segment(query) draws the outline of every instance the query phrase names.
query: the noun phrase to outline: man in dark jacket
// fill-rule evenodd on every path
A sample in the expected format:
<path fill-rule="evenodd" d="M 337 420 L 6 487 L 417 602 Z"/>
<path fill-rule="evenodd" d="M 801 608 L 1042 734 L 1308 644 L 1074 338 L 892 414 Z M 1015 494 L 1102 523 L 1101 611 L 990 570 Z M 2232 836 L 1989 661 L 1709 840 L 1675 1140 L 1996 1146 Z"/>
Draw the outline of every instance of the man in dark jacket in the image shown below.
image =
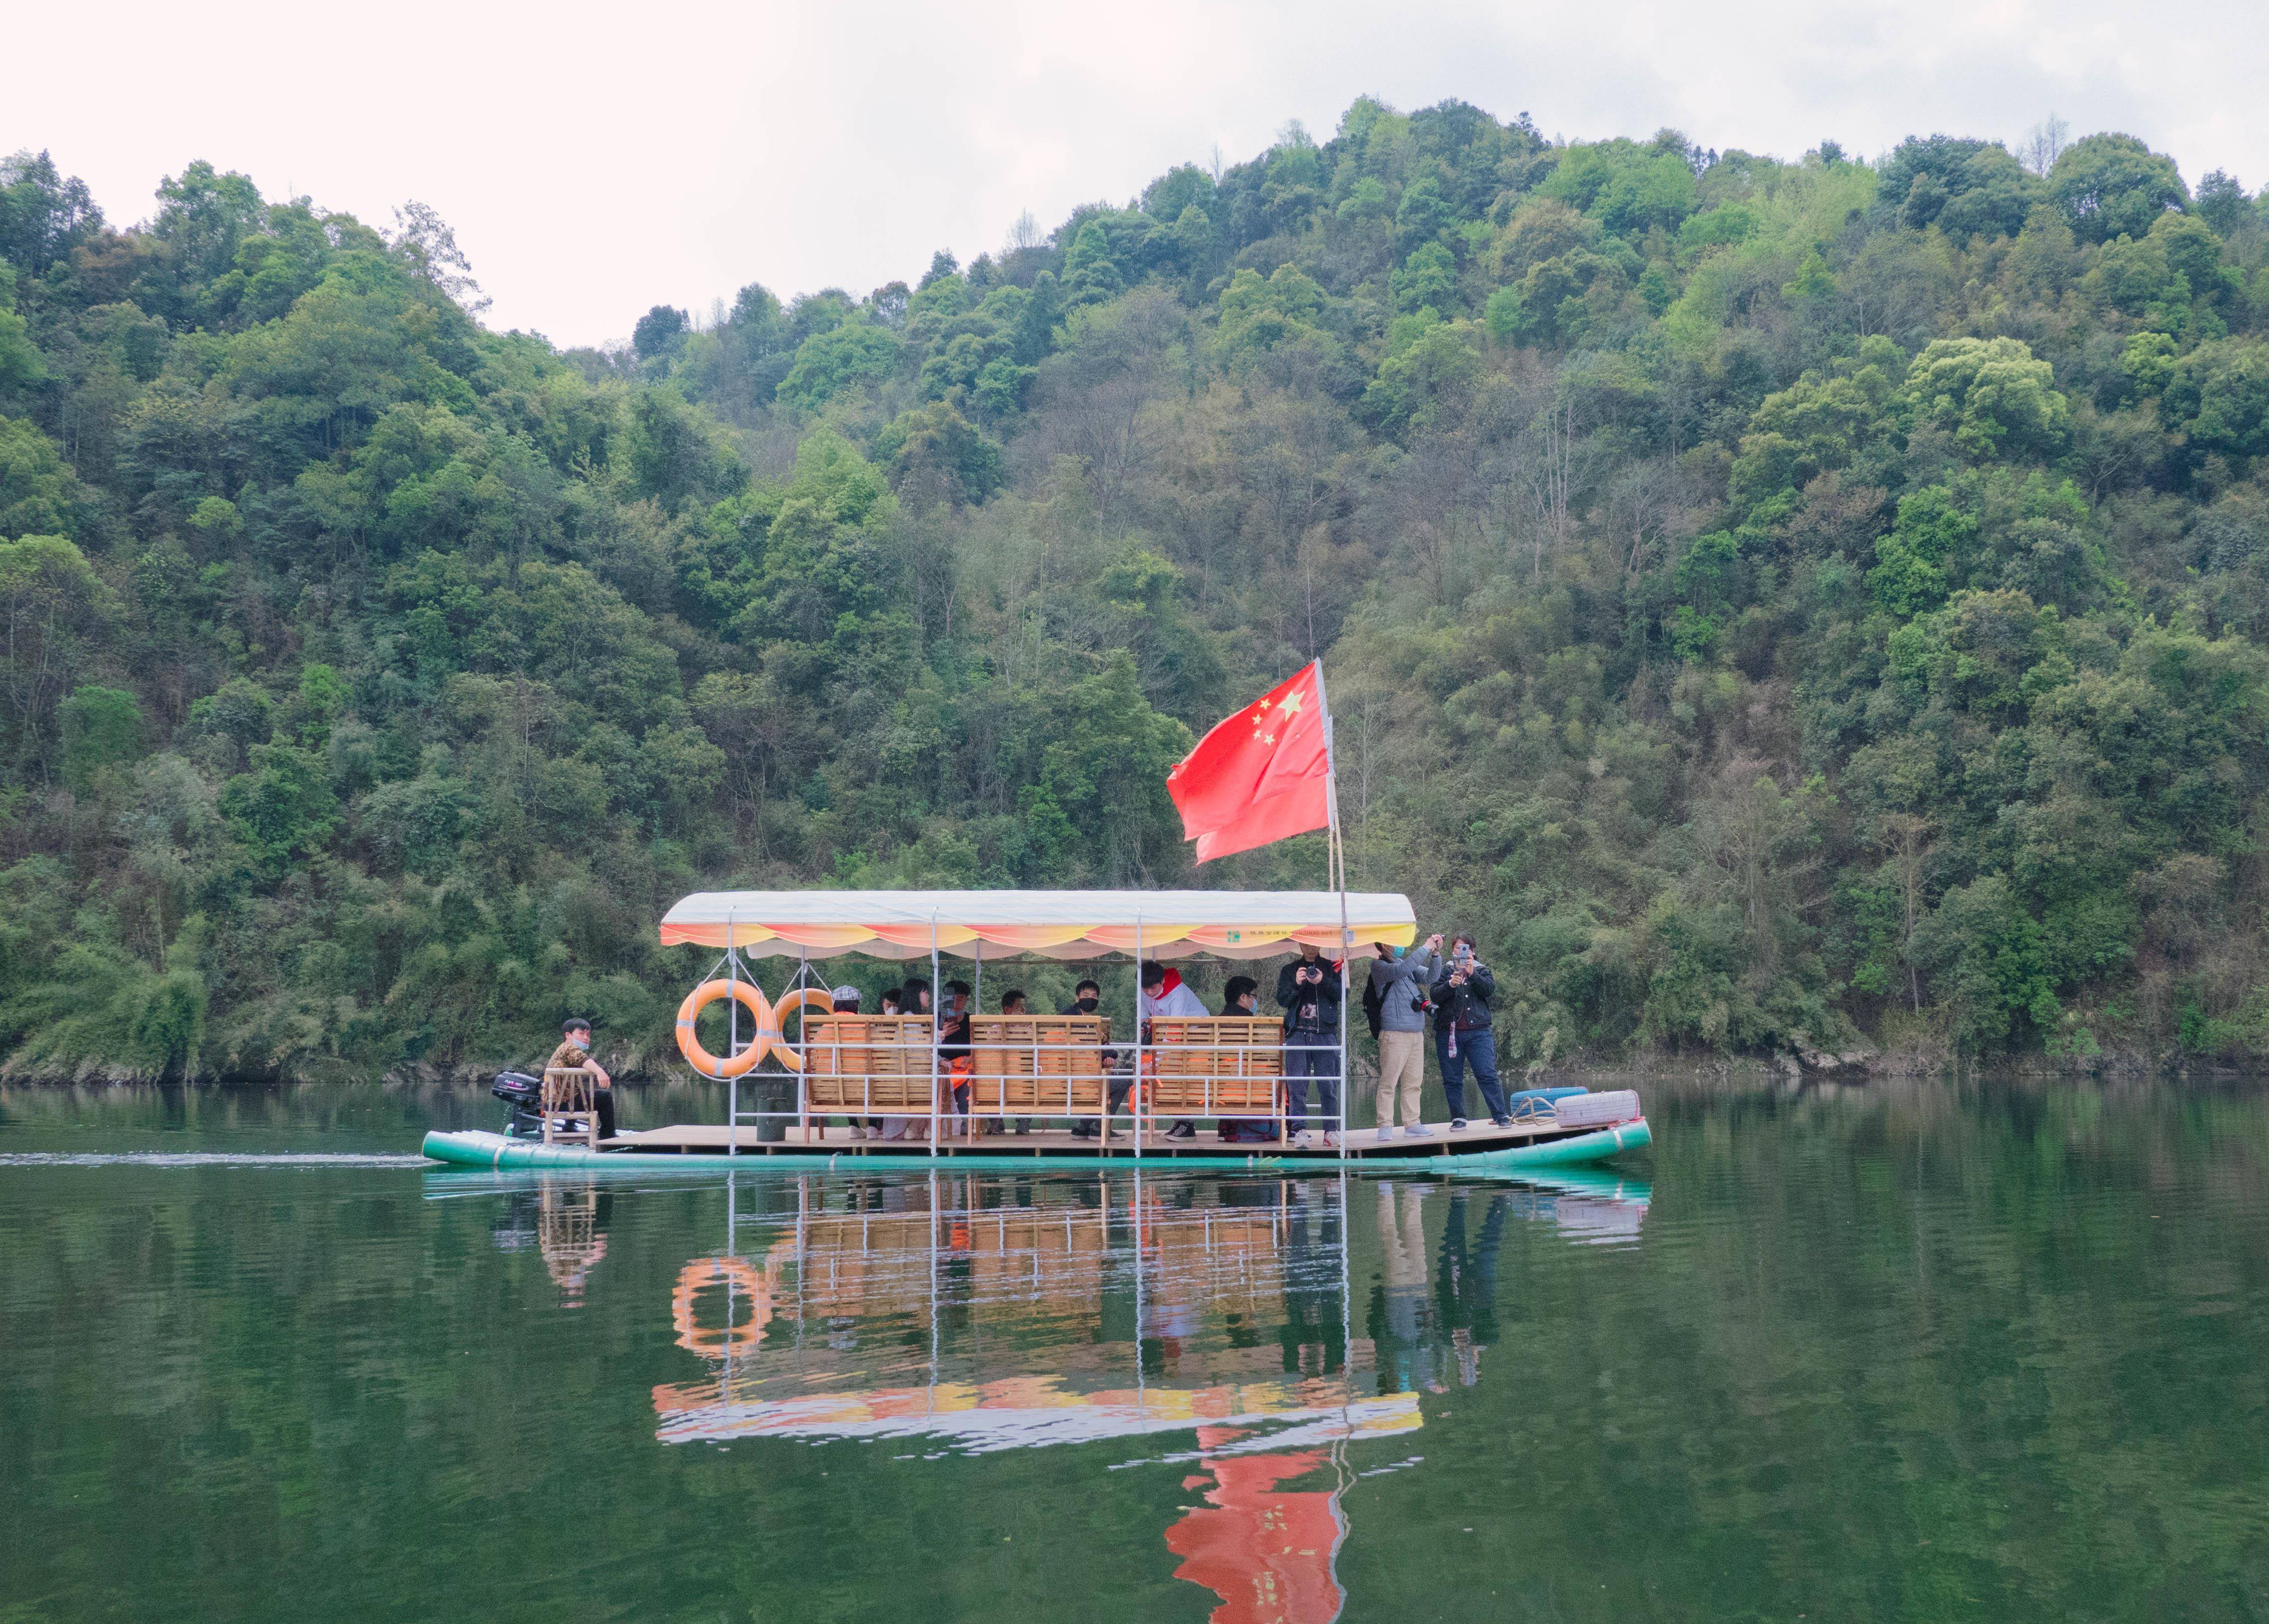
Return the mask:
<path fill-rule="evenodd" d="M 1075 1138 L 1097 1138 L 1105 1132 L 1108 1118 L 1120 1112 L 1133 1082 L 1132 1074 L 1120 1071 L 1113 1051 L 1106 1046 L 1101 1053 L 1102 1068 L 1108 1081 L 1105 1119 L 1087 1118 L 1075 1120 L 1071 1131 Z M 1062 1015 L 1095 1015 L 1100 1012 L 1100 990 L 1098 982 L 1084 978 L 1076 985 L 1073 1000 L 1058 1011 Z"/>
<path fill-rule="evenodd" d="M 1449 959 L 1430 988 L 1436 1007 L 1436 1044 L 1453 1131 L 1465 1128 L 1463 1070 L 1469 1062 L 1492 1121 L 1502 1127 L 1510 1122 L 1509 1108 L 1500 1083 L 1495 1060 L 1491 1003 L 1494 994 L 1493 975 L 1475 956 L 1474 938 L 1462 933 L 1453 938 Z"/>
<path fill-rule="evenodd" d="M 1289 1132 L 1295 1145 L 1307 1141 L 1308 1085 L 1312 1078 L 1319 1094 L 1327 1144 L 1336 1144 L 1340 1118 L 1340 1015 L 1341 971 L 1338 963 L 1322 959 L 1315 945 L 1303 945 L 1300 957 L 1282 967 L 1275 989 L 1276 1001 L 1283 1010 L 1284 1058 Z"/>

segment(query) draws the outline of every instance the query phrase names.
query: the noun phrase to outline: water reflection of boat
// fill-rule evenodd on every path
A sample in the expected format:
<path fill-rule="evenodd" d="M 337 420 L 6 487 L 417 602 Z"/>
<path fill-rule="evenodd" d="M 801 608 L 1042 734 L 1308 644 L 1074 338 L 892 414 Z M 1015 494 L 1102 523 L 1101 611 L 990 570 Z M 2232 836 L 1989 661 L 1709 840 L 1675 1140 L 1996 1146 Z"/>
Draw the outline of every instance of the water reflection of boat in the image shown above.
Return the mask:
<path fill-rule="evenodd" d="M 713 1367 L 702 1382 L 658 1386 L 654 1396 L 664 1443 L 745 1436 L 920 1438 L 969 1452 L 1229 1426 L 1265 1430 L 1264 1441 L 1306 1443 L 1413 1429 L 1421 1423 L 1414 1392 L 1356 1391 L 1349 1369 L 1367 1368 L 1367 1346 L 1349 1346 L 1342 1191 L 1306 1181 L 1166 1185 L 1133 1174 L 1120 1179 L 1014 1185 L 962 1176 L 905 1182 L 795 1180 L 794 1212 L 733 1217 L 727 1253 L 687 1264 L 673 1298 L 676 1340 Z M 758 1224 L 763 1243 L 742 1255 L 741 1230 Z"/>
<path fill-rule="evenodd" d="M 607 1253 L 607 1196 L 594 1184 L 547 1179 L 534 1188 L 515 1192 L 491 1233 L 491 1244 L 501 1251 L 520 1251 L 534 1246 L 559 1291 L 562 1308 L 580 1308 L 588 1275 Z"/>

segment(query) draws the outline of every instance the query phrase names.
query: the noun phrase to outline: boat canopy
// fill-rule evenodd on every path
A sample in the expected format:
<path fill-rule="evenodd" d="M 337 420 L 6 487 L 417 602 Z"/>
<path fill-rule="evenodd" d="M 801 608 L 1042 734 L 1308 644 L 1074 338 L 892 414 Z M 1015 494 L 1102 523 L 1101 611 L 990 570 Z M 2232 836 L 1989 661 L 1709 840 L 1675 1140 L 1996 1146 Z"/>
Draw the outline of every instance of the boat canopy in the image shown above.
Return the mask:
<path fill-rule="evenodd" d="M 693 894 L 675 904 L 660 924 L 662 944 L 733 945 L 755 955 L 862 956 L 900 960 L 928 956 L 933 949 L 963 958 L 1027 956 L 1073 960 L 1117 955 L 1248 959 L 1282 955 L 1301 943 L 1334 950 L 1341 940 L 1342 897 L 1332 891 L 731 891 Z M 1415 940 L 1415 913 L 1401 894 L 1348 893 L 1344 918 L 1356 954 L 1376 942 L 1408 946 Z"/>

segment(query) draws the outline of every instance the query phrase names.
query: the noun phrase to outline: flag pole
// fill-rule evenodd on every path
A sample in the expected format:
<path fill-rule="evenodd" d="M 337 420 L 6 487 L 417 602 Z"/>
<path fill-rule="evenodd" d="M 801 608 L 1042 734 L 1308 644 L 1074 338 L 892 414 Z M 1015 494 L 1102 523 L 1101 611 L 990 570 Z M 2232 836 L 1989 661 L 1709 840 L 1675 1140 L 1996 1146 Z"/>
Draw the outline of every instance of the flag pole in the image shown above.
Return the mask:
<path fill-rule="evenodd" d="M 1348 918 L 1345 856 L 1336 796 L 1336 766 L 1334 742 L 1334 728 L 1327 695 L 1322 663 L 1319 657 L 1314 662 L 1319 710 L 1322 713 L 1327 763 L 1327 869 L 1336 870 L 1331 876 L 1338 894 L 1340 916 L 1339 1081 L 1337 1149 L 1342 1161 L 1347 1155 L 1346 1137 L 1352 1076 L 1349 1060 L 1347 1006 L 1351 945 Z"/>

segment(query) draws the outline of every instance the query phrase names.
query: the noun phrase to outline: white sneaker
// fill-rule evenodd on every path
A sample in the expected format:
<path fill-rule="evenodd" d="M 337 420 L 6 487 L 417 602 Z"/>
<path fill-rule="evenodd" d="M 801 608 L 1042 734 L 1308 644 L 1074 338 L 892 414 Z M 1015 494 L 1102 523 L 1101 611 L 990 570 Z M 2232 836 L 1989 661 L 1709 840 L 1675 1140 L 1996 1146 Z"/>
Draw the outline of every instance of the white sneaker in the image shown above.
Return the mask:
<path fill-rule="evenodd" d="M 1290 1142 L 1294 1148 L 1306 1148 L 1312 1141 L 1312 1136 L 1309 1131 L 1302 1130 L 1293 1134 Z"/>
<path fill-rule="evenodd" d="M 1422 1123 L 1407 1126 L 1404 1131 L 1408 1137 L 1430 1137 L 1433 1135 L 1434 1130 Z"/>
<path fill-rule="evenodd" d="M 1323 1135 L 1323 1142 L 1326 1147 L 1331 1148 L 1338 1148 L 1341 1144 L 1341 1139 L 1337 1131 L 1327 1130 Z"/>
<path fill-rule="evenodd" d="M 1377 1131 L 1376 1137 L 1378 1142 L 1385 1142 L 1392 1140 L 1396 1137 L 1396 1128 L 1391 1125 L 1381 1126 Z"/>
<path fill-rule="evenodd" d="M 869 1129 L 863 1123 L 854 1123 L 851 1127 L 850 1135 L 855 1140 L 866 1140 L 869 1136 Z"/>

